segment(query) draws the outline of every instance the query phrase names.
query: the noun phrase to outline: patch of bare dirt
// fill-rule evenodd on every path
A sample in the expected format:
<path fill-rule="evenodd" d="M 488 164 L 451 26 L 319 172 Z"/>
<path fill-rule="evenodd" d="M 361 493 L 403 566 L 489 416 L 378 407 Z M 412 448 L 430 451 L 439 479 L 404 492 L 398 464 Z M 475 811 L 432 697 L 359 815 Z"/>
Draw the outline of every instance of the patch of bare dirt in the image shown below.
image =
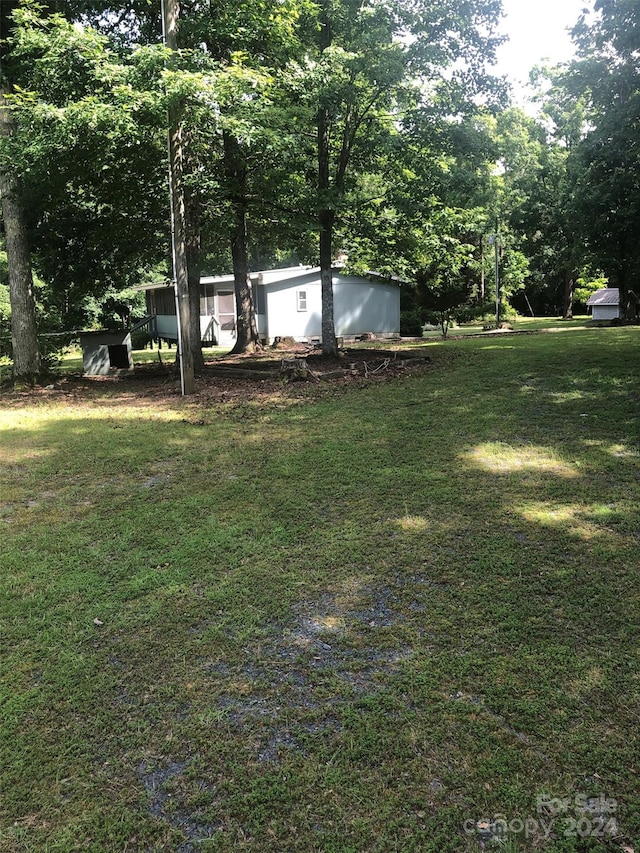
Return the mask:
<path fill-rule="evenodd" d="M 397 351 L 369 349 L 342 350 L 336 358 L 323 356 L 321 352 L 302 345 L 294 345 L 286 348 L 245 355 L 229 355 L 207 363 L 203 374 L 197 377 L 195 396 L 188 398 L 205 405 L 271 402 L 281 399 L 314 399 L 337 389 L 393 380 L 412 372 L 426 370 L 431 362 L 429 357 Z M 74 375 L 49 379 L 49 384 L 22 391 L 5 389 L 0 398 L 4 405 L 18 407 L 28 402 L 66 399 L 70 401 L 142 406 L 175 405 L 182 401 L 179 376 L 175 364 L 157 364 L 137 365 L 134 374 L 117 377 L 89 377 Z M 287 372 L 285 363 L 302 369 Z"/>

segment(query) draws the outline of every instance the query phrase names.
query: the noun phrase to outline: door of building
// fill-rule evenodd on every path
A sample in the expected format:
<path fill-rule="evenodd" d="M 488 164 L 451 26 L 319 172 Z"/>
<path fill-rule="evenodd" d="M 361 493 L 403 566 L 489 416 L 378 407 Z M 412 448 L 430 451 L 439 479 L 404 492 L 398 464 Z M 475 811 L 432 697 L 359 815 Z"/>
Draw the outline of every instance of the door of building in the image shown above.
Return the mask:
<path fill-rule="evenodd" d="M 236 335 L 236 327 L 235 296 L 233 291 L 218 291 L 217 296 L 217 316 L 220 326 L 220 340 L 219 342 L 221 346 L 231 345 L 235 343 Z"/>

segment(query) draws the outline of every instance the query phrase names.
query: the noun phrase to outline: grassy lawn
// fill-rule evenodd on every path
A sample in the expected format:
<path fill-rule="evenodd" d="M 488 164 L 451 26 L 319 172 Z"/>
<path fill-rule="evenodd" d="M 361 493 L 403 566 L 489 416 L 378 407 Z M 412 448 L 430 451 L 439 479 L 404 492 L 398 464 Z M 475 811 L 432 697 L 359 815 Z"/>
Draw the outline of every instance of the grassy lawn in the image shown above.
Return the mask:
<path fill-rule="evenodd" d="M 506 320 L 512 327 L 514 331 L 533 331 L 546 330 L 557 331 L 589 327 L 593 325 L 591 316 L 575 316 L 571 321 L 565 321 L 558 317 L 545 317 L 537 318 L 533 317 L 519 316 L 515 319 Z M 485 324 L 481 322 L 474 322 L 461 325 L 454 324 L 449 331 L 449 337 L 474 335 L 486 333 Z M 431 330 L 424 333 L 424 337 L 430 339 L 441 337 L 441 330 Z M 486 325 L 493 325 L 496 320 L 488 320 Z"/>
<path fill-rule="evenodd" d="M 80 345 L 74 345 L 61 355 L 55 355 L 53 368 L 56 374 L 81 374 L 83 370 L 83 359 Z M 171 349 L 164 343 L 159 356 L 157 348 L 137 350 L 133 351 L 133 359 L 134 365 L 160 364 L 160 359 L 165 366 L 170 366 L 175 362 L 176 354 L 175 346 Z M 5 356 L 0 356 L 0 383 L 11 380 L 11 360 Z M 205 360 L 209 360 L 228 353 L 229 347 L 202 348 Z"/>
<path fill-rule="evenodd" d="M 0 582 L 1 680 L 0 851 L 77 851 L 302 851 L 306 853 L 480 851 L 507 827 L 500 850 L 589 851 L 640 850 L 639 720 L 640 518 L 640 329 L 618 328 L 532 336 L 499 336 L 425 343 L 434 365 L 397 381 L 284 390 L 266 401 L 205 406 L 201 399 L 136 397 L 136 385 L 104 383 L 88 398 L 61 392 L 0 397 Z"/>
<path fill-rule="evenodd" d="M 157 348 L 152 349 L 134 350 L 133 355 L 133 365 L 160 364 L 160 359 L 164 365 L 169 366 L 175 362 L 176 354 L 176 347 L 170 349 L 165 343 L 160 352 L 159 359 Z M 61 357 L 56 369 L 63 374 L 83 372 L 83 362 L 81 349 L 77 348 L 69 351 Z M 228 348 L 213 347 L 202 349 L 206 361 L 228 352 Z"/>

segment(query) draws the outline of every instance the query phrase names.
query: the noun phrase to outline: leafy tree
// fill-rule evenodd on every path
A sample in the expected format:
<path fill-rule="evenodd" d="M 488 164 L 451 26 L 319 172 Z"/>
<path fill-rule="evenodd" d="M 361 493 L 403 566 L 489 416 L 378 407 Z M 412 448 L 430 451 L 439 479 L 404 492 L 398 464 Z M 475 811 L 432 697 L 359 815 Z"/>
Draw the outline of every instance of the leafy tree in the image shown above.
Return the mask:
<path fill-rule="evenodd" d="M 637 4 L 615 0 L 599 0 L 595 4 L 596 16 L 589 17 L 584 13 L 573 32 L 578 48 L 578 60 L 570 65 L 558 82 L 568 99 L 585 106 L 584 136 L 571 152 L 571 167 L 574 172 L 574 212 L 582 238 L 590 250 L 592 263 L 603 270 L 612 284 L 620 289 L 621 305 L 627 306 L 629 285 L 640 273 L 640 155 L 637 144 L 640 121 L 640 69 L 637 58 L 640 47 L 640 8 Z"/>
<path fill-rule="evenodd" d="M 42 187 L 34 228 L 43 267 L 58 285 L 65 267 L 73 303 L 106 287 L 125 286 L 162 255 L 165 221 L 160 127 L 167 102 L 180 103 L 188 166 L 185 179 L 190 291 L 197 298 L 196 283 L 208 255 L 221 256 L 214 238 L 225 233 L 234 262 L 239 323 L 238 348 L 250 346 L 256 335 L 248 274 L 253 221 L 265 236 L 273 231 L 275 248 L 289 247 L 307 259 L 310 215 L 315 207 L 320 239 L 325 296 L 331 293 L 331 266 L 335 235 L 353 242 L 368 215 L 383 212 L 390 241 L 403 242 L 392 229 L 401 224 L 402 212 L 382 211 L 375 194 L 387 195 L 395 180 L 395 162 L 405 141 L 401 115 L 408 105 L 432 94 L 443 69 L 463 58 L 467 66 L 449 81 L 449 92 L 458 94 L 471 82 L 477 91 L 483 62 L 496 42 L 487 36 L 500 8 L 495 0 L 476 0 L 461 10 L 451 3 L 364 5 L 347 0 L 325 0 L 315 6 L 298 0 L 210 4 L 196 0 L 184 8 L 178 32 L 180 51 L 175 65 L 158 85 L 163 52 L 151 46 L 133 51 L 122 26 L 125 19 L 139 41 L 158 39 L 158 10 L 143 3 L 56 1 L 57 8 L 110 30 L 112 47 L 88 30 L 65 29 L 58 18 L 47 30 L 33 24 L 20 47 L 25 58 L 25 77 L 40 99 L 31 106 L 30 137 L 39 142 L 25 147 L 26 169 Z M 59 181 L 42 180 L 44 171 L 35 167 L 57 150 L 61 167 Z M 315 198 L 310 197 L 310 129 L 315 124 Z M 108 190 L 120 193 L 127 233 L 118 233 L 117 207 Z M 90 230 L 97 218 L 112 248 L 96 252 L 99 234 Z M 125 174 L 146 190 L 137 197 L 126 187 Z M 99 270 L 87 266 L 87 258 L 97 254 L 104 261 Z M 102 160 L 105 181 L 87 166 Z M 411 247 L 399 246 L 395 256 L 409 257 Z M 330 348 L 336 345 L 332 331 L 322 335 Z M 131 168 L 121 169 L 121 151 L 126 152 Z M 105 146 L 103 136 L 110 120 L 114 124 Z M 332 322 L 333 310 L 323 311 L 326 322 Z M 413 40 L 398 38 L 413 31 Z M 149 227 L 146 235 L 135 224 Z"/>
<path fill-rule="evenodd" d="M 229 2 L 221 15 L 214 15 L 209 4 L 193 4 L 181 22 L 180 43 L 172 69 L 163 74 L 164 53 L 157 45 L 135 49 L 118 42 L 118 50 L 89 28 L 78 29 L 56 14 L 43 22 L 34 10 L 23 13 L 20 37 L 12 53 L 22 61 L 23 94 L 19 102 L 26 130 L 13 153 L 21 159 L 23 172 L 31 177 L 33 195 L 32 224 L 40 265 L 70 306 L 104 290 L 126 287 L 166 252 L 165 124 L 167 108 L 179 108 L 186 167 L 186 235 L 193 322 L 199 351 L 199 284 L 203 253 L 217 234 L 231 246 L 237 286 L 238 348 L 243 350 L 257 341 L 249 273 L 247 219 L 249 210 L 259 208 L 285 172 L 281 162 L 284 118 L 278 118 L 269 93 L 274 77 L 264 69 L 266 46 L 274 64 L 285 62 L 295 19 L 293 3 L 273 3 L 272 14 L 264 18 L 264 4 L 246 2 L 242 9 Z M 90 15 L 93 22 L 96 4 L 59 3 L 59 7 Z M 153 32 L 154 14 L 141 17 L 135 32 Z M 55 176 L 47 173 L 48 164 L 55 155 L 60 168 Z M 238 21 L 253 20 L 253 29 L 240 27 Z M 103 24 L 111 29 L 114 18 L 106 15 Z M 124 4 L 110 4 L 114 13 Z"/>
<path fill-rule="evenodd" d="M 416 273 L 418 304 L 428 313 L 436 316 L 445 339 L 451 324 L 469 304 L 477 281 L 477 262 L 475 245 L 468 241 L 469 212 L 444 208 L 434 215 L 426 227 L 422 247 L 424 259 Z"/>
<path fill-rule="evenodd" d="M 334 355 L 337 351 L 333 323 L 331 274 L 335 229 L 343 214 L 347 199 L 353 204 L 354 173 L 370 171 L 394 134 L 394 124 L 410 100 L 421 95 L 410 85 L 419 79 L 425 92 L 440 78 L 442 71 L 457 62 L 466 67 L 455 79 L 473 85 L 479 82 L 484 61 L 490 57 L 497 41 L 490 36 L 500 10 L 500 3 L 482 0 L 464 4 L 396 1 L 385 5 L 364 4 L 350 0 L 323 0 L 319 4 L 310 72 L 315 103 L 317 174 L 317 209 L 323 302 L 323 352 Z"/>
<path fill-rule="evenodd" d="M 162 58 L 160 50 L 140 52 L 131 63 L 123 63 L 103 38 L 88 29 L 79 30 L 57 14 L 44 19 L 28 7 L 18 13 L 12 56 L 20 68 L 21 89 L 12 98 L 19 125 L 9 152 L 30 197 L 29 225 L 34 256 L 40 273 L 50 284 L 63 313 L 72 324 L 82 320 L 77 309 L 88 298 L 122 290 L 137 282 L 141 269 L 167 257 L 166 146 L 166 112 L 155 81 Z"/>
<path fill-rule="evenodd" d="M 540 122 L 526 115 L 521 109 L 511 107 L 496 115 L 495 142 L 499 153 L 495 210 L 499 225 L 502 262 L 500 274 L 503 303 L 508 304 L 520 295 L 519 305 L 525 306 L 525 286 L 534 301 L 537 288 L 545 292 L 556 288 L 558 280 L 564 280 L 565 268 L 570 261 L 567 252 L 568 237 L 561 216 L 562 204 L 567 202 L 561 192 L 561 183 L 564 178 L 564 153 L 552 152 L 545 129 Z"/>
<path fill-rule="evenodd" d="M 192 320 L 198 320 L 199 279 L 212 238 L 225 241 L 229 248 L 235 283 L 237 324 L 236 352 L 244 352 L 258 345 L 252 289 L 250 280 L 249 221 L 264 202 L 259 189 L 269 184 L 283 150 L 274 132 L 273 90 L 276 77 L 297 44 L 296 24 L 300 9 L 305 4 L 300 0 L 270 1 L 246 0 L 241 3 L 192 2 L 182 11 L 177 32 L 179 52 L 176 60 L 186 80 L 189 72 L 199 82 L 183 100 L 181 119 L 184 130 L 185 160 L 188 170 L 185 176 L 189 278 L 193 302 Z"/>

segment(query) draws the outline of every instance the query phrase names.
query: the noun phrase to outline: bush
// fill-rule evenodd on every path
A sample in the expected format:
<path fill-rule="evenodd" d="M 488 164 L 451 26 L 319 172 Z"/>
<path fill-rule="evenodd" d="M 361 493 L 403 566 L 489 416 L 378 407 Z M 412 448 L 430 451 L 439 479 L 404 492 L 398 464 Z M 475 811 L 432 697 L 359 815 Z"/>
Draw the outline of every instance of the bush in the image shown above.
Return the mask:
<path fill-rule="evenodd" d="M 132 332 L 131 337 L 133 350 L 141 350 L 146 348 L 146 346 L 153 343 L 153 336 L 147 331 L 142 329 Z"/>
<path fill-rule="evenodd" d="M 422 337 L 422 324 L 420 314 L 416 308 L 411 310 L 401 311 L 400 316 L 400 334 L 404 337 Z"/>

